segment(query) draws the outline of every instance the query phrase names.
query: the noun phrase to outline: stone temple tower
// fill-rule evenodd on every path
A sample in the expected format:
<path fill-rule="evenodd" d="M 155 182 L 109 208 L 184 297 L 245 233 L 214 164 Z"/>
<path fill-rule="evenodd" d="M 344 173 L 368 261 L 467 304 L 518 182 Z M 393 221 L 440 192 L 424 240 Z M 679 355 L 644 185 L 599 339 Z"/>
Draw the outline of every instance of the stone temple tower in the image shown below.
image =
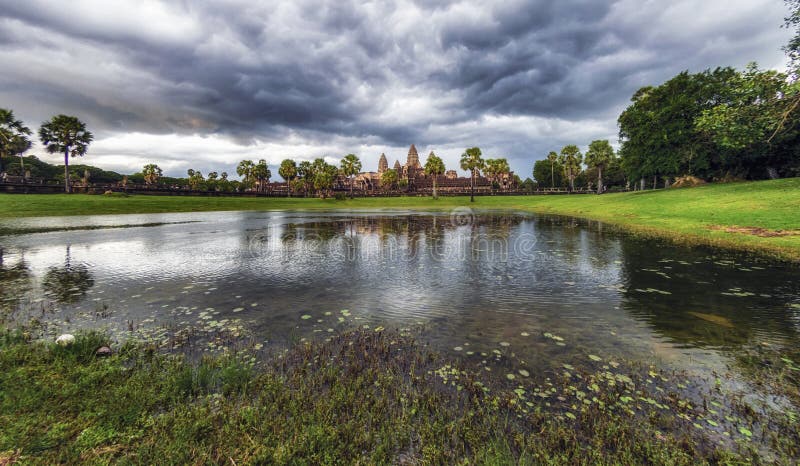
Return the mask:
<path fill-rule="evenodd" d="M 382 173 L 388 170 L 388 162 L 386 157 L 384 153 L 382 153 L 379 160 L 378 167 L 378 173 Z"/>
<path fill-rule="evenodd" d="M 407 158 L 407 162 L 406 167 L 410 169 L 417 169 L 421 168 L 419 157 L 417 150 L 413 143 L 410 147 Z"/>
<path fill-rule="evenodd" d="M 402 168 L 398 160 L 397 159 L 394 165 L 394 171 L 395 169 L 398 173 L 399 175 L 402 170 Z"/>

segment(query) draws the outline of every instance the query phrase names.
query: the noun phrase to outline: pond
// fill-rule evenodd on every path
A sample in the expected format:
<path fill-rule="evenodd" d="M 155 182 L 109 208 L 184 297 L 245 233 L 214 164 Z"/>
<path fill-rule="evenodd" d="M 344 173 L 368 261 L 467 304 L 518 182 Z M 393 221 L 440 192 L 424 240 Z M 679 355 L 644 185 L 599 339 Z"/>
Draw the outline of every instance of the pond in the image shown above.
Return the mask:
<path fill-rule="evenodd" d="M 35 318 L 46 323 L 52 334 L 88 327 L 106 329 L 121 339 L 145 330 L 160 338 L 179 327 L 194 326 L 207 332 L 216 329 L 243 329 L 264 345 L 314 338 L 351 326 L 421 328 L 425 339 L 438 350 L 460 358 L 486 360 L 499 350 L 512 353 L 532 370 L 548 370 L 587 354 L 654 362 L 703 375 L 728 370 L 737 353 L 759 345 L 794 346 L 800 342 L 800 281 L 797 267 L 720 250 L 682 247 L 623 234 L 600 223 L 568 218 L 462 209 L 451 212 L 232 212 L 78 217 L 6 220 L 6 226 L 74 228 L 126 225 L 115 229 L 69 230 L 0 237 L 0 305 L 6 320 L 22 322 Z"/>

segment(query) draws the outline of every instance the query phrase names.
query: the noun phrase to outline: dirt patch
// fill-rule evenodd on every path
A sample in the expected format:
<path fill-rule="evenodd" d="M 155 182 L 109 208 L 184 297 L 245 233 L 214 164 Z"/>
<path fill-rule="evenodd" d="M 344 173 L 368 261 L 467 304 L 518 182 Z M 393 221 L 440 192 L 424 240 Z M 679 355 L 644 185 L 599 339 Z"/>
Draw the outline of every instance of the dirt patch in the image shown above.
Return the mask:
<path fill-rule="evenodd" d="M 710 227 L 710 230 L 723 231 L 730 233 L 738 233 L 761 237 L 777 237 L 796 236 L 800 236 L 800 230 L 772 230 L 759 227 L 720 226 L 715 225 Z"/>
<path fill-rule="evenodd" d="M 699 186 L 707 184 L 705 180 L 692 176 L 685 176 L 676 178 L 675 182 L 670 186 L 673 188 L 679 188 L 692 187 Z"/>

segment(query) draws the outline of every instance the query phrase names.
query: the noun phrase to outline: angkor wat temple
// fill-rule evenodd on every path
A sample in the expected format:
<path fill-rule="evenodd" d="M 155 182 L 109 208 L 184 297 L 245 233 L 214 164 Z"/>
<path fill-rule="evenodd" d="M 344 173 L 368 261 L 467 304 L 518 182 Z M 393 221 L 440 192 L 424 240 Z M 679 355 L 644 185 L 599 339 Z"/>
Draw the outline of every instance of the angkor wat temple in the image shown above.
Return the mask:
<path fill-rule="evenodd" d="M 420 162 L 419 154 L 414 144 L 412 144 L 407 155 L 406 163 L 401 165 L 398 159 L 391 168 L 397 172 L 399 184 L 407 191 L 428 191 L 432 189 L 433 183 L 433 176 L 426 175 L 424 171 L 424 164 Z M 354 189 L 370 191 L 382 189 L 381 177 L 389 168 L 387 156 L 382 153 L 379 160 L 377 172 L 362 172 L 356 176 L 354 182 Z M 470 187 L 470 177 L 459 177 L 456 171 L 451 169 L 446 171 L 444 175 L 437 177 L 437 185 L 440 191 L 456 190 L 461 191 Z M 497 180 L 490 180 L 479 173 L 476 179 L 476 190 L 491 190 L 493 181 L 496 181 L 499 189 L 509 189 L 513 187 L 514 181 L 513 171 L 500 176 Z M 435 155 L 432 151 L 429 155 Z"/>

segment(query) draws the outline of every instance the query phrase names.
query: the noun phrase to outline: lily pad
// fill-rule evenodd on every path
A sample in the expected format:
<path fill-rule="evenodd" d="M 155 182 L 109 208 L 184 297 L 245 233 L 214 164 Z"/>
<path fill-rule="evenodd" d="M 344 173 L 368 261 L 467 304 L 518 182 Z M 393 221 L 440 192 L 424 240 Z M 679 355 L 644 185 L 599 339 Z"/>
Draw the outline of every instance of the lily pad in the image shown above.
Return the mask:
<path fill-rule="evenodd" d="M 306 315 L 302 315 L 301 318 L 303 320 L 308 320 L 312 318 L 312 316 L 307 314 Z"/>

